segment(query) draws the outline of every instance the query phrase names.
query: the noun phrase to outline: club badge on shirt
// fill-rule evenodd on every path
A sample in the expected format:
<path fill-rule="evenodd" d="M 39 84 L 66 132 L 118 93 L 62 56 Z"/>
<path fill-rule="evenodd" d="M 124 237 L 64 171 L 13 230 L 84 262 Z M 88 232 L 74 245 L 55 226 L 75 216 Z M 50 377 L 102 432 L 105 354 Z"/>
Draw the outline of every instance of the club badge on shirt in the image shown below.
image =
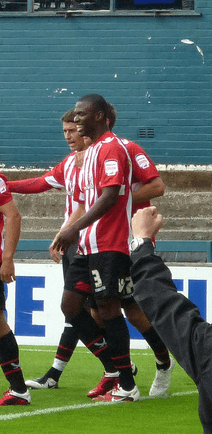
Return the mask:
<path fill-rule="evenodd" d="M 105 172 L 107 176 L 114 176 L 118 171 L 118 162 L 115 160 L 106 160 L 104 163 L 105 168 Z"/>

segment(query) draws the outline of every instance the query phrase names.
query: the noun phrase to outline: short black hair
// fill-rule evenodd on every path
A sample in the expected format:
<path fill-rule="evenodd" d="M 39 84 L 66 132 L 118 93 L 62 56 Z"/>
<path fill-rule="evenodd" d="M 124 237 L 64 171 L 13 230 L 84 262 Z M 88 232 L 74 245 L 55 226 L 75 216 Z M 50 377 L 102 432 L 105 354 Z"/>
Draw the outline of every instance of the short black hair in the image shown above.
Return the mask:
<path fill-rule="evenodd" d="M 108 102 L 107 101 L 108 107 L 108 113 L 107 118 L 109 122 L 109 128 L 111 132 L 115 124 L 117 116 L 116 110 L 112 104 Z"/>
<path fill-rule="evenodd" d="M 74 108 L 70 110 L 63 114 L 63 115 L 60 120 L 62 121 L 60 122 L 74 122 L 74 119 L 76 115 L 75 116 Z"/>
<path fill-rule="evenodd" d="M 89 95 L 85 95 L 80 98 L 79 101 L 86 101 L 90 102 L 96 106 L 97 110 L 102 111 L 107 119 L 108 111 L 108 104 L 106 100 L 100 95 L 96 94 L 87 94 Z"/>

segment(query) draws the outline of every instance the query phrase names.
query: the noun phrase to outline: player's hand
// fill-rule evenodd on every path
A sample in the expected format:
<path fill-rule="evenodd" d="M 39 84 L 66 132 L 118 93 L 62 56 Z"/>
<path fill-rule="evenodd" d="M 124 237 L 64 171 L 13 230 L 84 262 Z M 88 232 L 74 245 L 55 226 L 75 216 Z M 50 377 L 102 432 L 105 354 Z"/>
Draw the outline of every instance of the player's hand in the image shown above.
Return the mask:
<path fill-rule="evenodd" d="M 146 208 L 138 210 L 133 217 L 132 222 L 133 235 L 141 238 L 148 238 L 152 239 L 157 233 L 162 225 L 162 215 L 158 214 L 157 209 L 155 206 L 151 206 Z"/>
<path fill-rule="evenodd" d="M 68 249 L 70 245 L 77 243 L 79 237 L 79 233 L 72 225 L 71 227 L 63 229 L 57 235 L 52 243 L 52 248 L 58 250 L 56 251 L 60 251 L 61 254 L 64 254 Z"/>
<path fill-rule="evenodd" d="M 10 283 L 16 280 L 15 272 L 14 263 L 12 259 L 5 259 L 3 258 L 2 264 L 0 270 L 0 279 L 5 283 Z"/>
<path fill-rule="evenodd" d="M 53 247 L 53 243 L 52 243 L 49 248 L 49 251 L 52 258 L 56 263 L 60 263 L 60 259 L 61 259 L 59 252 L 55 249 Z"/>

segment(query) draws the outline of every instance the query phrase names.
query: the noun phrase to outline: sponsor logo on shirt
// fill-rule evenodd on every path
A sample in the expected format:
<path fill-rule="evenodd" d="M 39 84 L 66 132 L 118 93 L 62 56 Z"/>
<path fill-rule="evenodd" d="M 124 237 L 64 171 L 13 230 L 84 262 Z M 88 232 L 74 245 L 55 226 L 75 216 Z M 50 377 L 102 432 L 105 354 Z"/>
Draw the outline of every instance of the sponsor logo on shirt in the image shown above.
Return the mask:
<path fill-rule="evenodd" d="M 0 180 L 0 193 L 3 194 L 6 190 L 6 185 L 3 179 L 1 177 Z"/>
<path fill-rule="evenodd" d="M 150 165 L 149 161 L 148 160 L 145 155 L 141 154 L 137 154 L 135 157 L 135 159 L 137 163 L 141 169 L 145 169 L 149 167 Z"/>
<path fill-rule="evenodd" d="M 118 162 L 115 160 L 106 160 L 104 163 L 105 168 L 105 172 L 107 176 L 114 176 L 117 172 L 118 174 Z"/>

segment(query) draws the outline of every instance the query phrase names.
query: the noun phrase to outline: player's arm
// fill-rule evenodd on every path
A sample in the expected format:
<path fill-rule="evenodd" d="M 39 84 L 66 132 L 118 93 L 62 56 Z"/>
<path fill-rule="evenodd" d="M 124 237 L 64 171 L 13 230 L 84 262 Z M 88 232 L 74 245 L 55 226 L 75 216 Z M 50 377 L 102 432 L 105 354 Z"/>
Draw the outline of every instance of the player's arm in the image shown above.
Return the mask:
<path fill-rule="evenodd" d="M 165 191 L 165 187 L 163 182 L 161 178 L 159 177 L 155 177 L 145 184 L 140 187 L 137 191 L 133 191 L 132 193 L 132 197 L 133 203 L 140 203 L 148 201 L 154 198 L 159 197 L 163 195 Z"/>
<path fill-rule="evenodd" d="M 85 209 L 84 204 L 81 204 L 79 203 L 78 207 L 71 215 L 65 225 L 62 226 L 60 230 L 56 235 L 49 248 L 49 251 L 52 258 L 56 263 L 59 263 L 60 261 L 60 257 L 59 253 L 62 254 L 64 254 L 63 253 L 62 249 L 58 254 L 58 250 L 55 247 L 55 243 L 57 240 L 59 236 L 62 231 L 68 228 L 85 214 Z"/>
<path fill-rule="evenodd" d="M 48 183 L 47 183 L 44 176 L 41 176 L 43 177 L 26 179 L 14 181 L 8 181 L 7 184 L 8 185 L 11 192 L 25 194 L 34 194 L 41 193 L 48 190 L 54 188 Z"/>
<path fill-rule="evenodd" d="M 63 250 L 68 248 L 73 243 L 77 242 L 79 235 L 79 231 L 91 225 L 99 219 L 115 205 L 118 199 L 120 187 L 120 185 L 113 185 L 115 186 L 106 187 L 102 189 L 102 194 L 88 211 L 73 224 L 69 227 L 61 231 L 52 246 L 58 250 L 61 249 Z"/>
<path fill-rule="evenodd" d="M 13 258 L 18 242 L 20 234 L 21 226 L 21 217 L 13 199 L 5 205 L 0 206 L 0 212 L 2 212 L 6 218 L 6 223 L 5 244 L 3 253 L 2 258 L 2 264 L 0 270 L 1 280 L 6 283 L 9 283 L 15 280 L 15 272 Z"/>

